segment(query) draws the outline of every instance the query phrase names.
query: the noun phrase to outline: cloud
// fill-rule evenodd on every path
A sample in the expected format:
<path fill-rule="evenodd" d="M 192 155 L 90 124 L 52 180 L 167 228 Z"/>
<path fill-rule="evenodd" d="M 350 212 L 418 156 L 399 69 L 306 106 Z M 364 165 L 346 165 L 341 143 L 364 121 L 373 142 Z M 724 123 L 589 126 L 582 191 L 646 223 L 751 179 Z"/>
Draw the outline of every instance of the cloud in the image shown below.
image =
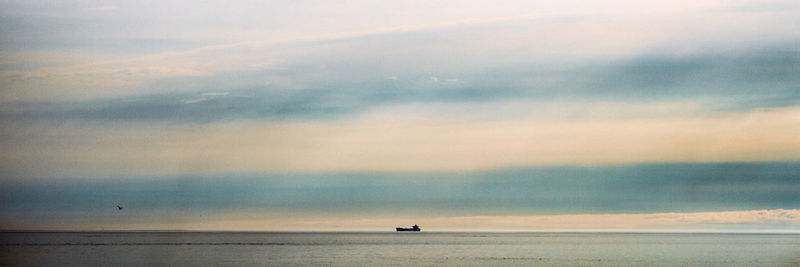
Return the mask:
<path fill-rule="evenodd" d="M 206 93 L 201 93 L 200 96 L 205 97 L 221 96 L 225 96 L 229 95 L 229 92 L 204 92 Z"/>
<path fill-rule="evenodd" d="M 742 52 L 742 48 L 795 43 L 798 36 L 787 34 L 796 17 L 785 15 L 775 18 L 768 16 L 704 12 L 704 7 L 724 5 L 716 0 L 700 3 L 640 4 L 623 1 L 624 5 L 614 8 L 604 5 L 588 4 L 576 12 L 557 3 L 544 4 L 541 13 L 508 15 L 471 5 L 467 16 L 457 12 L 445 18 L 427 17 L 418 22 L 401 19 L 381 23 L 334 25 L 335 29 L 315 30 L 294 27 L 276 34 L 250 35 L 251 39 L 234 41 L 224 38 L 229 32 L 222 28 L 213 39 L 195 40 L 189 38 L 142 36 L 136 40 L 166 40 L 184 45 L 168 45 L 156 42 L 133 46 L 128 45 L 131 38 L 109 37 L 111 44 L 102 47 L 127 47 L 121 52 L 98 55 L 97 47 L 79 49 L 81 57 L 73 64 L 48 64 L 34 68 L 26 64 L 0 71 L 4 89 L 2 100 L 38 100 L 102 98 L 170 91 L 236 90 L 279 80 L 290 80 L 305 88 L 328 84 L 337 88 L 356 85 L 369 86 L 365 80 L 381 80 L 387 76 L 420 77 L 430 72 L 445 77 L 477 77 L 469 81 L 491 81 L 494 91 L 509 87 L 521 91 L 573 91 L 577 88 L 597 91 L 614 90 L 614 77 L 595 77 L 574 85 L 568 77 L 581 77 L 581 67 L 597 66 L 598 62 L 621 62 L 657 51 L 668 55 L 682 51 Z M 691 75 L 679 72 L 679 77 L 658 79 L 651 76 L 641 80 L 625 79 L 622 87 L 629 89 L 649 79 L 664 83 L 677 79 L 692 79 Z M 71 33 L 53 41 L 52 33 L 43 30 L 41 35 L 52 43 L 84 34 L 83 26 L 57 31 Z M 111 29 L 91 29 L 116 33 L 142 20 L 134 14 L 128 14 L 130 21 L 117 22 Z M 546 70 L 562 70 L 566 67 L 577 67 L 575 71 L 552 76 L 532 70 L 531 65 Z M 20 32 L 9 32 L 14 40 L 43 38 L 27 37 Z M 232 73 L 253 72 L 245 79 L 229 79 Z M 617 13 L 619 8 L 632 9 L 628 14 L 652 14 L 647 16 L 630 16 Z M 717 77 L 735 84 L 735 73 L 728 73 Z M 152 47 L 157 53 L 143 54 L 133 47 Z M 145 33 L 160 32 L 164 27 L 150 25 Z M 563 84 L 566 88 L 544 88 L 543 84 Z M 734 67 L 723 71 L 736 71 L 735 66 L 750 66 L 736 61 Z M 206 88 L 209 81 L 226 87 Z M 227 6 L 212 3 L 199 9 L 217 6 L 223 9 Z M 724 81 L 714 88 L 724 88 L 732 84 Z M 74 25 L 69 23 L 45 23 L 41 25 Z M 91 25 L 107 25 L 100 18 Z M 778 80 L 774 83 L 791 84 L 792 80 Z M 121 4 L 119 10 L 136 10 Z M 265 22 L 256 18 L 255 22 L 285 24 L 273 21 Z M 586 88 L 599 84 L 606 88 Z M 682 25 L 673 24 L 677 16 Z M 297 72 L 281 72 L 288 68 Z M 414 11 L 405 4 L 397 4 Z M 165 11 L 149 10 L 157 14 Z M 487 84 L 473 84 L 482 88 Z M 314 20 L 321 25 L 331 25 Z"/>
<path fill-rule="evenodd" d="M 153 7 L 131 0 L 104 6 L 67 2 L 5 1 L 0 4 L 0 45 L 6 50 L 0 58 L 0 175 L 11 180 L 73 176 L 176 175 L 241 172 L 446 172 L 453 176 L 510 166 L 607 165 L 665 162 L 708 162 L 797 161 L 800 157 L 798 94 L 797 4 L 787 1 L 706 1 L 639 2 L 635 1 L 586 1 L 578 5 L 550 1 L 486 3 L 464 2 L 455 10 L 451 1 L 420 1 L 324 3 L 289 2 L 254 4 L 246 8 L 220 0 L 195 5 L 173 2 Z M 656 193 L 665 200 L 704 210 L 686 203 L 704 203 L 721 210 L 794 207 L 797 200 L 785 192 L 797 187 L 781 177 L 759 184 L 737 176 L 741 172 L 761 177 L 770 171 L 752 173 L 728 166 L 714 172 L 697 172 L 730 182 L 709 182 L 692 173 L 692 179 L 677 178 L 677 186 L 627 186 L 647 192 L 649 188 L 669 189 L 687 201 Z M 766 210 L 764 214 L 659 214 L 653 218 L 629 217 L 499 217 L 495 219 L 546 226 L 546 220 L 608 220 L 623 226 L 625 221 L 653 221 L 687 220 L 696 224 L 756 224 L 775 216 L 775 224 L 793 224 Z M 632 199 L 598 199 L 588 190 L 572 199 L 584 206 L 608 205 L 623 213 L 635 208 L 636 195 L 615 195 Z M 501 198 L 519 208 L 531 203 L 503 197 L 531 200 L 511 184 L 502 184 L 482 200 Z M 465 202 L 480 189 L 446 193 Z M 428 198 L 445 209 L 454 199 Z M 451 222 L 494 220 L 455 216 Z M 343 196 L 361 197 L 359 189 L 347 188 Z M 481 180 L 481 189 L 493 187 L 491 182 Z M 568 188 L 587 188 L 567 180 Z M 320 202 L 311 195 L 304 204 Z M 536 188 L 521 182 L 529 192 Z M 537 193 L 547 201 L 547 191 Z M 732 191 L 740 198 L 727 198 Z"/>
<path fill-rule="evenodd" d="M 89 7 L 82 9 L 84 10 L 92 12 L 103 12 L 110 11 L 120 8 L 117 6 L 98 6 L 96 7 Z"/>
<path fill-rule="evenodd" d="M 757 13 L 766 12 L 771 13 L 794 12 L 800 10 L 800 4 L 794 1 L 778 0 L 776 1 L 759 1 L 755 2 L 749 1 L 744 1 L 731 5 L 714 8 L 711 10 L 722 12 L 744 12 L 751 13 L 755 12 Z"/>
<path fill-rule="evenodd" d="M 193 99 L 185 100 L 182 102 L 185 104 L 192 104 L 201 102 L 209 100 L 208 98 L 195 98 L 197 99 Z"/>
<path fill-rule="evenodd" d="M 193 104 L 202 102 L 207 101 L 211 99 L 213 99 L 217 97 L 225 96 L 229 95 L 229 92 L 204 92 L 206 93 L 201 93 L 199 98 L 187 99 L 182 101 L 182 103 L 187 104 Z"/>
<path fill-rule="evenodd" d="M 519 167 L 470 172 L 275 172 L 240 174 L 231 173 L 156 175 L 136 175 L 132 173 L 91 178 L 62 176 L 21 180 L 16 177 L 0 178 L 0 225 L 34 225 L 27 222 L 53 226 L 129 223 L 170 223 L 185 222 L 200 221 L 199 214 L 210 226 L 239 228 L 242 221 L 263 221 L 261 230 L 275 230 L 273 223 L 295 230 L 315 230 L 327 225 L 327 230 L 372 230 L 401 223 L 419 223 L 429 230 L 592 230 L 689 230 L 694 229 L 731 230 L 798 229 L 798 212 L 792 209 L 800 203 L 796 193 L 800 188 L 797 176 L 800 165 L 796 162 L 634 164 L 609 166 L 577 166 Z M 122 219 L 110 203 L 123 203 L 130 214 Z"/>
<path fill-rule="evenodd" d="M 639 102 L 652 104 L 666 102 L 709 103 L 707 111 L 712 109 L 741 111 L 766 108 L 795 106 L 800 100 L 800 94 L 794 85 L 800 82 L 800 74 L 794 66 L 800 64 L 796 49 L 780 46 L 735 54 L 706 52 L 680 56 L 648 55 L 602 65 L 561 68 L 544 68 L 524 65 L 488 70 L 481 69 L 458 74 L 473 77 L 467 81 L 452 78 L 442 79 L 419 74 L 406 76 L 401 80 L 390 79 L 383 75 L 350 77 L 349 73 L 364 73 L 364 69 L 379 69 L 369 64 L 359 67 L 322 68 L 319 64 L 303 64 L 280 69 L 231 73 L 201 77 L 190 75 L 153 84 L 87 78 L 67 80 L 89 86 L 115 85 L 125 89 L 139 86 L 177 88 L 163 92 L 122 97 L 81 100 L 61 99 L 49 101 L 10 101 L 7 106 L 23 106 L 23 112 L 2 115 L 22 120 L 36 119 L 99 121 L 171 121 L 175 123 L 216 121 L 234 119 L 292 120 L 297 119 L 326 119 L 358 115 L 363 112 L 388 106 L 418 103 L 482 104 L 502 101 L 573 102 Z M 15 87 L 16 82 L 31 85 L 50 83 L 47 78 L 21 75 L 8 76 L 6 82 L 10 89 L 23 90 L 28 87 Z M 183 100 L 196 98 L 216 96 L 215 103 L 186 109 L 182 107 Z M 131 69 L 118 75 L 123 76 L 149 72 L 142 69 Z M 218 98 L 226 92 L 250 98 Z M 135 104 L 124 102 L 130 98 L 143 99 Z M 70 93 L 83 93 L 78 90 Z"/>
<path fill-rule="evenodd" d="M 707 162 L 793 160 L 800 159 L 800 140 L 797 135 L 800 116 L 799 108 L 782 108 L 739 112 L 725 112 L 700 116 L 688 115 L 618 119 L 612 116 L 583 120 L 563 120 L 522 116 L 510 119 L 474 120 L 468 116 L 436 116 L 437 109 L 405 116 L 390 111 L 346 120 L 300 122 L 296 121 L 272 122 L 238 121 L 216 124 L 101 124 L 63 125 L 56 127 L 34 124 L 3 128 L 3 171 L 27 176 L 47 176 L 69 173 L 76 175 L 138 173 L 197 173 L 243 171 L 463 171 L 521 165 L 618 164 L 648 162 Z M 637 109 L 623 110 L 621 114 L 636 114 Z M 153 115 L 163 116 L 164 110 L 153 109 Z"/>

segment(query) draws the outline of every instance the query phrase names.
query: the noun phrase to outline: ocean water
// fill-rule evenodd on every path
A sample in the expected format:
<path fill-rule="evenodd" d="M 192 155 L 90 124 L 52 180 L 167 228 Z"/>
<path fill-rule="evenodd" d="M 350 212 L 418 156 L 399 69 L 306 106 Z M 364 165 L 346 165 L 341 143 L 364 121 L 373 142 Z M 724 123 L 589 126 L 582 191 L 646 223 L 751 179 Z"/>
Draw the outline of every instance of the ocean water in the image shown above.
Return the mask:
<path fill-rule="evenodd" d="M 390 232 L 336 233 L 235 232 L 0 232 L 0 265 L 25 266 L 292 266 L 300 265 L 349 266 L 549 266 L 745 266 L 800 266 L 800 235 L 778 234 L 578 233 L 435 233 L 431 232 L 403 233 Z"/>

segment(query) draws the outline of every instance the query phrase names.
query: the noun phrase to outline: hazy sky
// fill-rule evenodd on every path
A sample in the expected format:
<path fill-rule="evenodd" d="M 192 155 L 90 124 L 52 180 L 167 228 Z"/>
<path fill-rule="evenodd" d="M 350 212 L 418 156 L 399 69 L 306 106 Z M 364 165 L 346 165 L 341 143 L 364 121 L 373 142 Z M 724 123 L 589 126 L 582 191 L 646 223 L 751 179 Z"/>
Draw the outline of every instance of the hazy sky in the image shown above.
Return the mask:
<path fill-rule="evenodd" d="M 0 1 L 0 229 L 196 229 L 237 230 L 380 230 L 415 223 L 437 230 L 491 230 L 800 231 L 800 167 L 800 26 L 800 4 L 796 1 L 491 1 L 346 1 Z"/>

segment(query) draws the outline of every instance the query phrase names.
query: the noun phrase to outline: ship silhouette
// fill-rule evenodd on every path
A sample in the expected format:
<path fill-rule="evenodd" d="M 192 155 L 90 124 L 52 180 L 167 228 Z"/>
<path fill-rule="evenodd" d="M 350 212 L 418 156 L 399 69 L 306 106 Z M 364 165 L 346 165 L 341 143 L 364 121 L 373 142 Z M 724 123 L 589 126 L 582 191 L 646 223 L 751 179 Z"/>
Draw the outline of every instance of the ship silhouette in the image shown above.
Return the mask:
<path fill-rule="evenodd" d="M 414 226 L 410 228 L 406 228 L 398 227 L 397 226 L 396 231 L 400 232 L 403 231 L 421 231 L 421 229 L 418 225 L 414 225 Z"/>

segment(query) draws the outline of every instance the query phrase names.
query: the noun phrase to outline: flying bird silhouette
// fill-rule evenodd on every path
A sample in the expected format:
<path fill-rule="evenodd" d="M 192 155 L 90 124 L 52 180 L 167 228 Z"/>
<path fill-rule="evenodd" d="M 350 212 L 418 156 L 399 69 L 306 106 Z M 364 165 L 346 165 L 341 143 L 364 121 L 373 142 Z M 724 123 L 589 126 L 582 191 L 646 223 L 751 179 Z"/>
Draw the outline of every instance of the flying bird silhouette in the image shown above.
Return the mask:
<path fill-rule="evenodd" d="M 118 210 L 122 210 L 124 208 L 118 205 L 117 206 Z"/>

